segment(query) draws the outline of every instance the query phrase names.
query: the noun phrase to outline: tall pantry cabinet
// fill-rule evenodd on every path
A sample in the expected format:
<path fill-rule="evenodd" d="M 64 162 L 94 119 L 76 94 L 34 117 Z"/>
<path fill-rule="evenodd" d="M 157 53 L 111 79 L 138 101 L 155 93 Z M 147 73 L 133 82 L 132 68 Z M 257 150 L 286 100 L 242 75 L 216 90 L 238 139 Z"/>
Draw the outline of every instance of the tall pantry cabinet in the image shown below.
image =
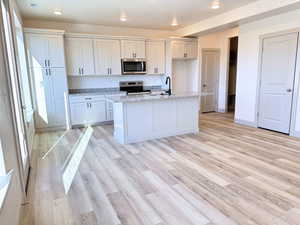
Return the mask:
<path fill-rule="evenodd" d="M 35 96 L 35 126 L 38 131 L 62 128 L 64 128 L 66 123 L 65 102 L 64 97 L 64 93 L 68 91 L 65 62 L 63 31 L 54 30 L 25 29 L 26 47 L 32 83 L 33 96 Z"/>

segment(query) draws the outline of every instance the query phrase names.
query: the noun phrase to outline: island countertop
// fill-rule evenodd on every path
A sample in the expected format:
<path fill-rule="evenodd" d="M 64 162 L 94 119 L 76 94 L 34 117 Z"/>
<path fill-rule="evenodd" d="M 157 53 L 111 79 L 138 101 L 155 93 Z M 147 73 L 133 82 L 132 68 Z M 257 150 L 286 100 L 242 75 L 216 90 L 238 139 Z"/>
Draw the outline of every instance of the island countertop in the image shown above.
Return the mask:
<path fill-rule="evenodd" d="M 172 93 L 172 95 L 168 95 L 152 94 L 135 95 L 119 96 L 115 96 L 107 97 L 107 101 L 108 100 L 115 103 L 135 102 L 143 101 L 160 100 L 174 99 L 183 98 L 196 97 L 200 97 L 200 94 L 196 92 L 185 92 L 179 93 L 174 92 L 176 93 Z"/>

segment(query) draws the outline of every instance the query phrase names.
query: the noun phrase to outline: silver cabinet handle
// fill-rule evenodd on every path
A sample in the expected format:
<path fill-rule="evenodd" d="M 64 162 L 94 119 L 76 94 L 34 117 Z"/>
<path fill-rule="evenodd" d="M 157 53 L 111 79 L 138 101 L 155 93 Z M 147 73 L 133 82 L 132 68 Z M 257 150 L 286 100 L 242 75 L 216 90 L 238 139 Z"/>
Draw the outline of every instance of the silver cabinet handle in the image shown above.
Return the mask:
<path fill-rule="evenodd" d="M 79 67 L 79 75 L 81 75 L 81 69 Z"/>
<path fill-rule="evenodd" d="M 45 69 L 46 75 L 47 77 L 48 75 L 48 69 L 47 68 Z"/>
<path fill-rule="evenodd" d="M 112 68 L 110 68 L 110 75 L 112 75 Z"/>
<path fill-rule="evenodd" d="M 90 104 L 90 108 L 92 108 L 92 103 L 88 103 Z"/>
<path fill-rule="evenodd" d="M 48 60 L 48 67 L 50 67 L 50 60 Z"/>
<path fill-rule="evenodd" d="M 51 69 L 49 69 L 49 74 L 51 77 Z"/>
<path fill-rule="evenodd" d="M 81 71 L 82 69 L 82 75 L 84 75 L 84 69 L 82 67 Z"/>
<path fill-rule="evenodd" d="M 45 66 L 46 68 L 47 66 L 47 60 L 44 60 Z"/>
<path fill-rule="evenodd" d="M 110 73 L 110 71 L 108 67 L 107 70 L 108 76 Z"/>
<path fill-rule="evenodd" d="M 286 90 L 288 93 L 292 92 L 292 89 L 288 89 Z"/>

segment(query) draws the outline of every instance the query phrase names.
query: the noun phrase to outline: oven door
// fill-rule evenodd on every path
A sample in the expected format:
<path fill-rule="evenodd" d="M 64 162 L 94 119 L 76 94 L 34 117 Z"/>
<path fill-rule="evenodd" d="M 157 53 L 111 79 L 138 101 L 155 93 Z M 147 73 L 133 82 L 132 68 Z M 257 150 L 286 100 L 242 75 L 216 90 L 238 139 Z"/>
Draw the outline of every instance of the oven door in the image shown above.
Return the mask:
<path fill-rule="evenodd" d="M 122 74 L 126 75 L 135 74 L 145 74 L 147 73 L 146 68 L 146 60 L 140 59 L 122 59 Z"/>

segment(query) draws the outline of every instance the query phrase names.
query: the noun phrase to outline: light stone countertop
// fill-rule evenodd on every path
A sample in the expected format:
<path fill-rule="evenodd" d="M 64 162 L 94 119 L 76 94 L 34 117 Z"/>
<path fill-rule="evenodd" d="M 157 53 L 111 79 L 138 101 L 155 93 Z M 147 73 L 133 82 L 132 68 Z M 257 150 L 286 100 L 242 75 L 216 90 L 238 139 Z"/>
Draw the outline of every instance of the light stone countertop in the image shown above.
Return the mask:
<path fill-rule="evenodd" d="M 107 101 L 108 100 L 115 103 L 134 102 L 144 101 L 159 100 L 177 99 L 180 98 L 199 97 L 200 97 L 200 94 L 196 92 L 188 92 L 184 93 L 172 93 L 172 95 L 168 95 L 152 94 L 135 95 L 119 96 L 107 97 Z"/>
<path fill-rule="evenodd" d="M 104 95 L 113 95 L 126 94 L 126 92 L 122 91 L 99 91 L 97 92 L 90 92 L 74 93 L 70 93 L 69 96 L 88 96 L 93 95 L 91 96 Z"/>

